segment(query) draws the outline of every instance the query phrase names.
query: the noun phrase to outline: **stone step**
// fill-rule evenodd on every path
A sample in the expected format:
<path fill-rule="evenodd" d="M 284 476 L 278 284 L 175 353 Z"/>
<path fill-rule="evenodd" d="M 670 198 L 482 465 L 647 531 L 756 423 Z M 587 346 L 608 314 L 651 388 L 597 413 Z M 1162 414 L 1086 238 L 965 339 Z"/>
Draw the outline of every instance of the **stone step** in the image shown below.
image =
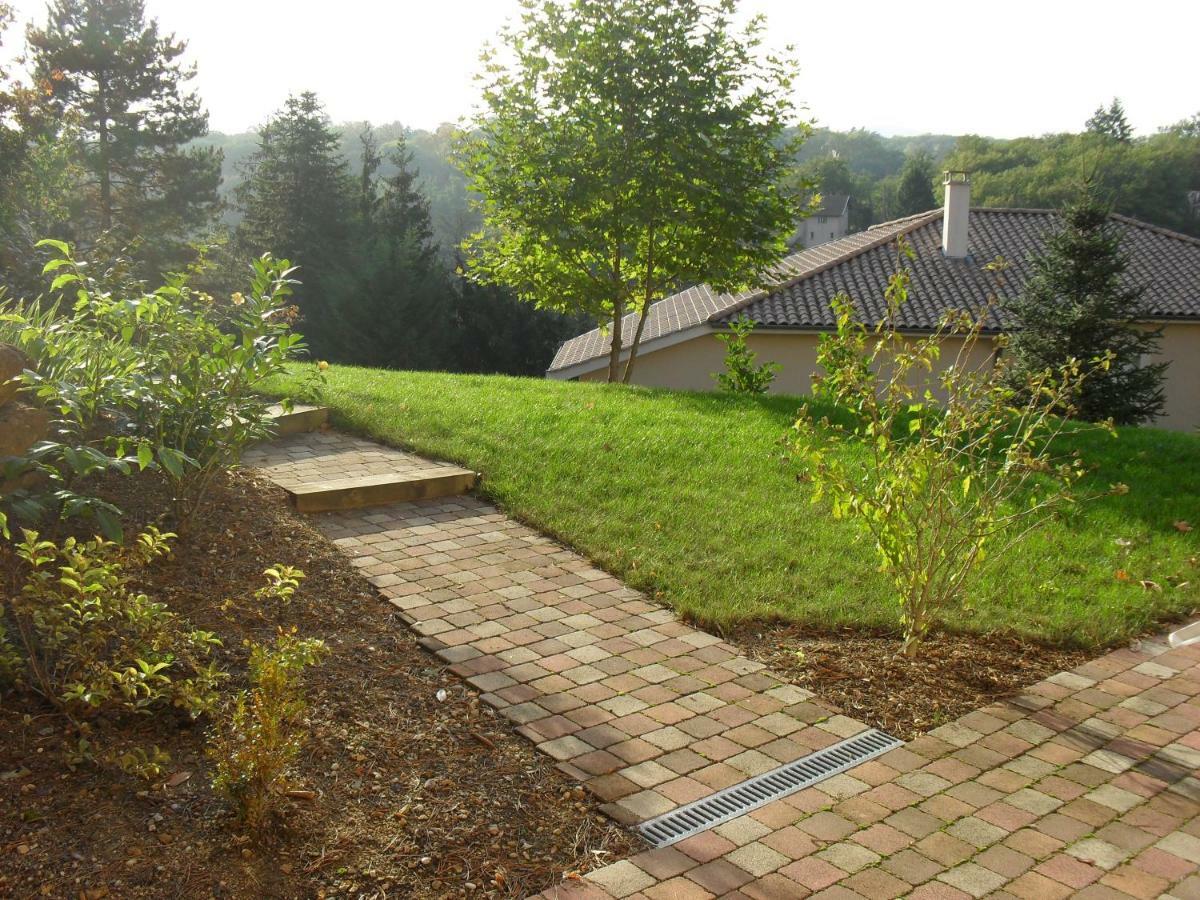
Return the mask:
<path fill-rule="evenodd" d="M 328 423 L 329 411 L 327 407 L 299 404 L 295 404 L 290 412 L 285 411 L 281 404 L 275 404 L 269 408 L 268 415 L 273 419 L 277 436 L 285 436 L 319 430 Z"/>
<path fill-rule="evenodd" d="M 352 509 L 399 502 L 407 502 L 463 494 L 475 486 L 478 477 L 476 472 L 452 466 L 432 466 L 428 469 L 411 472 L 362 476 L 302 484 L 285 489 L 292 505 L 297 511 L 309 513 Z"/>

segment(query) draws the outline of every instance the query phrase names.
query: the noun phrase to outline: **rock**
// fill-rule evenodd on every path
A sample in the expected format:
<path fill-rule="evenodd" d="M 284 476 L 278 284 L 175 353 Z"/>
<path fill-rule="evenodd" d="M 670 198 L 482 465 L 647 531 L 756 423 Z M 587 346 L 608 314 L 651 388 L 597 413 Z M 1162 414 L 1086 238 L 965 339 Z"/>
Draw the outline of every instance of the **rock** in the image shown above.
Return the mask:
<path fill-rule="evenodd" d="M 27 356 L 15 347 L 8 344 L 0 344 L 0 407 L 14 398 L 21 386 L 20 382 L 16 380 L 24 370 L 30 367 L 31 363 Z"/>
<path fill-rule="evenodd" d="M 32 445 L 46 436 L 50 422 L 50 415 L 46 410 L 17 402 L 13 402 L 0 407 L 0 457 L 21 455 Z"/>

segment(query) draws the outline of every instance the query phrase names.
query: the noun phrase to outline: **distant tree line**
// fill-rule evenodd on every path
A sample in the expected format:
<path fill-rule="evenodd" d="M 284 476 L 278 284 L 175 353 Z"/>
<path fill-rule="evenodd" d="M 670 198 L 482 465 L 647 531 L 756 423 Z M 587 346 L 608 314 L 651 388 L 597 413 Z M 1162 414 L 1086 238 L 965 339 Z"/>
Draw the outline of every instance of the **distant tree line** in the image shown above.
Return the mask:
<path fill-rule="evenodd" d="M 181 62 L 187 43 L 161 31 L 141 0 L 51 0 L 43 21 L 30 25 L 26 37 L 30 65 L 26 77 L 0 70 L 0 283 L 8 294 L 32 296 L 44 290 L 38 238 L 64 239 L 118 277 L 157 280 L 163 272 L 193 269 L 194 279 L 213 292 L 235 290 L 252 258 L 269 251 L 299 266 L 296 298 L 309 346 L 323 358 L 377 366 L 538 375 L 545 370 L 558 343 L 582 328 L 580 321 L 522 303 L 504 286 L 480 286 L 462 278 L 456 246 L 476 222 L 467 209 L 464 179 L 445 162 L 451 134 L 444 132 L 414 142 L 433 170 L 422 183 L 405 130 L 394 125 L 377 134 L 367 125 L 335 130 L 314 93 L 295 94 L 253 137 L 230 142 L 208 134 L 208 116 L 191 84 L 196 69 Z M 436 222 L 426 189 L 439 201 L 452 194 L 455 204 Z M 11 8 L 0 0 L 0 45 L 13 19 Z"/>
<path fill-rule="evenodd" d="M 1200 190 L 1200 114 L 1143 137 L 1135 137 L 1119 99 L 1097 109 L 1080 132 L 1011 139 L 937 135 L 886 137 L 861 129 L 848 132 L 818 131 L 802 147 L 799 171 L 823 193 L 850 194 L 850 229 L 860 230 L 880 222 L 924 211 L 941 204 L 941 174 L 946 168 L 971 172 L 973 205 L 1058 209 L 1073 202 L 1085 186 L 1119 213 L 1191 235 L 1200 235 L 1200 217 L 1188 194 Z"/>

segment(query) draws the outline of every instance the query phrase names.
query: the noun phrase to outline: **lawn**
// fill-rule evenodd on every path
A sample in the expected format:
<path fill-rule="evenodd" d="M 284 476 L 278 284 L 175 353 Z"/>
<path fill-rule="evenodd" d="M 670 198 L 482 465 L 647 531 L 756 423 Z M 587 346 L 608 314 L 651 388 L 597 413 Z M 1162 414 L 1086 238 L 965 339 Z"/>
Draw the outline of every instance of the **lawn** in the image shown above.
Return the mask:
<path fill-rule="evenodd" d="M 743 398 L 711 394 L 491 376 L 468 376 L 332 367 L 326 393 L 336 426 L 481 471 L 483 492 L 509 513 L 559 538 L 610 571 L 704 625 L 719 628 L 752 619 L 778 618 L 819 628 L 853 625 L 872 629 L 896 627 L 897 607 L 872 549 L 850 522 L 834 520 L 797 479 L 781 443 L 800 400 L 794 397 Z M 951 630 L 1000 631 L 1088 648 L 1117 643 L 1200 607 L 1199 531 L 1181 532 L 1175 522 L 1200 523 L 1200 437 L 1151 429 L 1121 429 L 1117 439 L 1095 433 L 1073 437 L 1084 458 L 1097 466 L 1090 487 L 1129 484 L 1129 494 L 1108 496 L 1034 534 L 972 587 L 969 609 L 951 614 L 944 625 Z"/>

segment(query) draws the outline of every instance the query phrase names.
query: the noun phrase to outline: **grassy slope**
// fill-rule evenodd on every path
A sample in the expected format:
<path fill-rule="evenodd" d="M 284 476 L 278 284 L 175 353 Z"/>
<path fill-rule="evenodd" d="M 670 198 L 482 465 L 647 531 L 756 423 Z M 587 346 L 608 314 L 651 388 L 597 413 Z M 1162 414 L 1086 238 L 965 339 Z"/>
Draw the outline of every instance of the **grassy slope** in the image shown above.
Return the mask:
<path fill-rule="evenodd" d="M 897 611 L 870 544 L 859 538 L 853 523 L 834 521 L 796 480 L 780 445 L 799 401 L 793 397 L 751 398 L 488 376 L 458 376 L 336 367 L 330 373 L 327 397 L 339 426 L 394 444 L 460 463 L 484 473 L 483 490 L 504 509 L 579 549 L 607 569 L 701 621 L 718 626 L 747 618 L 777 616 L 819 626 L 851 624 L 893 628 Z M 972 630 L 1007 629 L 1052 640 L 1092 646 L 1113 643 L 1200 605 L 1200 571 L 1196 567 L 1200 529 L 1200 437 L 1149 429 L 1126 429 L 1117 440 L 1097 435 L 1079 439 L 1087 459 L 1100 464 L 1096 484 L 1128 483 L 1132 493 L 1103 499 L 1063 524 L 1038 532 L 976 585 L 970 611 L 955 614 L 946 624 Z M 1182 534 L 1172 526 L 1180 518 L 1198 525 L 1196 533 Z M 1162 593 L 1142 589 L 1140 578 L 1163 584 Z M 1182 590 L 1170 586 L 1171 577 L 1192 581 Z M 1113 575 L 1124 568 L 1132 580 L 1122 584 Z"/>

